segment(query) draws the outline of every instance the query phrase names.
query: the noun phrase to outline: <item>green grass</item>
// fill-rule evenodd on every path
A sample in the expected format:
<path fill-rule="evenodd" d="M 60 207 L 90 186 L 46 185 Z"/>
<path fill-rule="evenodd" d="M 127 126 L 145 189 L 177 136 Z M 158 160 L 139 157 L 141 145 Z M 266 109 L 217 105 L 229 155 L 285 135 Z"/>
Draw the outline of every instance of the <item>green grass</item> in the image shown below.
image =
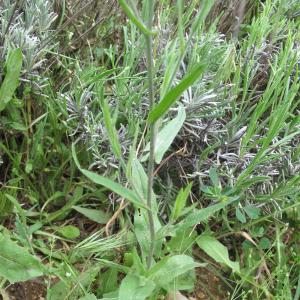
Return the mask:
<path fill-rule="evenodd" d="M 132 22 L 124 22 L 121 7 L 116 18 L 100 23 L 82 38 L 81 47 L 71 53 L 66 44 L 72 45 L 95 17 L 92 11 L 81 12 L 79 19 L 64 27 L 66 7 L 61 11 L 59 21 L 52 24 L 62 47 L 51 46 L 42 53 L 52 65 L 45 63 L 28 75 L 28 53 L 21 47 L 23 62 L 19 86 L 17 77 L 12 81 L 5 81 L 11 74 L 8 67 L 10 47 L 0 52 L 4 59 L 0 67 L 0 87 L 12 82 L 5 97 L 0 98 L 0 203 L 0 243 L 8 246 L 0 248 L 0 292 L 4 298 L 13 282 L 30 280 L 39 276 L 47 300 L 76 299 L 167 299 L 168 294 L 178 291 L 185 295 L 194 296 L 200 292 L 213 300 L 219 293 L 199 277 L 206 273 L 208 284 L 216 276 L 221 283 L 221 299 L 300 299 L 300 247 L 299 242 L 300 188 L 299 48 L 300 5 L 297 1 L 269 0 L 248 2 L 240 27 L 225 23 L 221 16 L 230 13 L 218 3 L 210 10 L 212 1 L 203 1 L 203 6 L 194 0 L 173 2 L 158 0 L 154 11 L 153 30 L 150 25 L 147 2 L 134 6 L 134 1 L 120 2 Z M 118 38 L 112 39 L 105 33 L 118 32 Z M 1 13 L 1 29 L 8 16 Z M 99 42 L 95 44 L 89 40 L 93 34 Z M 23 251 L 24 255 L 11 255 L 13 247 L 16 254 Z M 87 22 L 84 27 L 80 22 L 81 18 Z M 148 48 L 151 35 L 153 47 Z"/>

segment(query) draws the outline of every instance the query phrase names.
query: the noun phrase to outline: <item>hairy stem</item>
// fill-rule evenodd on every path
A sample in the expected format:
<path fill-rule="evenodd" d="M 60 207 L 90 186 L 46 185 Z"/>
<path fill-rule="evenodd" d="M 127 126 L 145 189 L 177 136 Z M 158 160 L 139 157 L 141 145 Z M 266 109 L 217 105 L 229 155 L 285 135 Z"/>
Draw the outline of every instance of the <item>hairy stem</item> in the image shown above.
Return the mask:
<path fill-rule="evenodd" d="M 149 126 L 150 134 L 150 150 L 148 166 L 148 175 L 147 198 L 147 206 L 149 207 L 148 214 L 150 237 L 149 253 L 147 259 L 147 265 L 149 269 L 152 263 L 152 259 L 154 251 L 155 241 L 154 213 L 152 205 L 152 197 L 154 170 L 155 162 L 154 158 L 156 139 L 156 124 L 154 123 Z M 149 97 L 150 107 L 150 112 L 153 108 L 155 103 L 154 86 L 153 78 L 154 74 L 153 45 L 152 47 L 153 41 L 152 35 L 145 35 L 146 43 L 147 68 L 148 80 Z M 149 1 L 147 25 L 149 31 L 152 31 L 152 27 L 154 6 L 154 0 Z"/>

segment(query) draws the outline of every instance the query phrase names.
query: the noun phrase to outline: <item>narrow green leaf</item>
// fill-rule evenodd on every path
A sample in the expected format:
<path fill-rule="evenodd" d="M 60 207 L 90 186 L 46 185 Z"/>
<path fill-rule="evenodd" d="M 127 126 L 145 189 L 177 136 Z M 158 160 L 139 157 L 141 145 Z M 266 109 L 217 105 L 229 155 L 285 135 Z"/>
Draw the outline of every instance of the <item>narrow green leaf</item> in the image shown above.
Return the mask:
<path fill-rule="evenodd" d="M 236 208 L 236 216 L 238 220 L 242 223 L 246 223 L 246 218 L 243 212 L 237 207 Z"/>
<path fill-rule="evenodd" d="M 186 202 L 187 200 L 192 187 L 192 183 L 190 183 L 185 189 L 181 189 L 178 194 L 176 198 L 174 207 L 171 213 L 171 220 L 176 220 L 181 214 L 186 204 Z"/>
<path fill-rule="evenodd" d="M 299 300 L 300 298 L 300 275 L 299 273 L 297 287 L 296 288 L 295 295 L 293 300 Z"/>
<path fill-rule="evenodd" d="M 112 123 L 112 119 L 110 113 L 109 106 L 103 94 L 101 98 L 102 110 L 103 112 L 105 125 L 107 130 L 109 139 L 112 149 L 114 153 L 117 158 L 122 159 L 122 155 L 121 148 L 119 141 L 119 140 L 114 124 Z"/>
<path fill-rule="evenodd" d="M 197 210 L 188 215 L 185 219 L 181 224 L 179 224 L 180 228 L 187 228 L 192 227 L 201 222 L 206 221 L 219 211 L 223 209 L 227 206 L 231 204 L 239 199 L 239 197 L 235 197 L 223 202 L 221 202 L 199 210 Z"/>
<path fill-rule="evenodd" d="M 136 157 L 132 161 L 131 167 L 132 171 L 132 184 L 134 188 L 134 189 L 141 199 L 142 201 L 146 201 L 147 197 L 147 190 L 148 178 L 146 173 L 143 167 Z"/>
<path fill-rule="evenodd" d="M 26 249 L 19 246 L 8 237 L 0 233 L 0 276 L 8 280 L 12 283 L 17 282 L 24 281 L 43 275 L 43 266 L 39 260 L 30 254 Z"/>
<path fill-rule="evenodd" d="M 240 271 L 240 267 L 238 262 L 234 262 L 229 259 L 228 249 L 215 238 L 215 237 L 204 234 L 203 233 L 196 241 L 199 247 L 207 254 L 217 262 L 220 263 L 227 265 L 229 267 L 235 272 L 239 273 Z"/>
<path fill-rule="evenodd" d="M 183 23 L 183 9 L 184 5 L 183 4 L 183 0 L 177 0 L 177 4 L 178 22 L 178 33 L 180 44 L 180 49 L 181 53 L 184 53 L 185 49 L 185 40 L 184 35 L 185 33 Z"/>
<path fill-rule="evenodd" d="M 149 252 L 149 242 L 150 238 L 149 233 L 148 216 L 146 211 L 140 211 L 136 210 L 134 217 L 134 231 L 140 246 L 142 250 L 143 257 L 146 258 Z M 134 158 L 132 162 L 132 184 L 134 188 L 139 197 L 145 202 L 146 200 L 147 194 L 148 177 L 143 167 L 138 159 Z M 162 227 L 157 214 L 158 208 L 156 200 L 156 196 L 152 190 L 152 212 L 154 223 L 155 231 L 157 231 Z M 161 249 L 162 239 L 158 239 L 155 243 L 155 249 L 157 254 Z"/>
<path fill-rule="evenodd" d="M 204 0 L 206 1 L 201 1 L 201 5 L 200 12 L 193 23 L 192 26 L 190 35 L 192 35 L 204 22 L 206 18 L 209 13 L 215 2 L 215 0 Z"/>
<path fill-rule="evenodd" d="M 126 199 L 134 204 L 138 207 L 148 209 L 148 207 L 143 203 L 140 200 L 135 194 L 134 192 L 111 180 L 105 177 L 99 175 L 93 172 L 89 171 L 85 169 L 82 169 L 77 158 L 74 144 L 72 144 L 72 153 L 75 163 L 80 171 L 87 177 L 92 181 L 97 184 L 101 185 L 114 192 L 120 196 Z"/>
<path fill-rule="evenodd" d="M 119 0 L 120 5 L 132 23 L 136 25 L 143 34 L 148 36 L 150 35 L 154 35 L 155 33 L 156 32 L 149 31 L 145 24 L 142 21 L 139 16 L 136 15 L 133 11 L 128 5 L 125 0 Z"/>
<path fill-rule="evenodd" d="M 164 97 L 154 108 L 149 114 L 148 118 L 150 123 L 154 123 L 156 121 L 166 113 L 171 106 L 181 95 L 185 90 L 189 88 L 192 84 L 196 82 L 206 69 L 206 65 L 205 64 L 201 64 L 197 67 L 188 75 L 176 86 L 167 93 Z"/>
<path fill-rule="evenodd" d="M 21 70 L 22 64 L 22 52 L 20 48 L 11 51 L 8 55 L 8 57 L 6 63 L 6 72 L 5 77 L 0 89 L 0 112 L 4 110 L 6 106 L 12 98 L 14 93 L 18 86 L 19 82 L 19 78 Z"/>
<path fill-rule="evenodd" d="M 90 209 L 79 206 L 73 206 L 72 208 L 79 212 L 80 213 L 85 216 L 89 219 L 97 223 L 102 224 L 106 224 L 109 219 L 109 217 L 107 214 L 100 210 L 96 209 Z"/>

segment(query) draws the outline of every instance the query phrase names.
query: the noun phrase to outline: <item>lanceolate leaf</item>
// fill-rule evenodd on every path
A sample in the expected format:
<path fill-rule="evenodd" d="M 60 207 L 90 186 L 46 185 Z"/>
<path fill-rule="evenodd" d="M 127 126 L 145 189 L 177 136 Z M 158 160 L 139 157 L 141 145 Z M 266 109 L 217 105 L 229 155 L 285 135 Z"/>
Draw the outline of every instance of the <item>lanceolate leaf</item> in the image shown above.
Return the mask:
<path fill-rule="evenodd" d="M 0 234 L 0 276 L 8 280 L 12 283 L 17 282 L 24 281 L 43 275 L 43 266 L 38 259 L 33 256 L 24 248 L 19 246 L 14 242 L 7 236 Z"/>
<path fill-rule="evenodd" d="M 155 151 L 155 160 L 158 165 L 161 161 L 164 155 L 171 145 L 181 128 L 185 120 L 186 116 L 185 109 L 181 106 L 180 106 L 178 111 L 178 115 L 166 125 L 162 128 L 162 129 L 158 134 L 156 142 Z M 149 142 L 144 150 L 149 151 L 150 147 L 150 143 Z"/>
<path fill-rule="evenodd" d="M 141 199 L 142 198 L 145 202 L 147 198 L 147 188 L 148 178 L 146 173 L 143 167 L 136 157 L 132 161 L 132 183 L 133 187 Z"/>
<path fill-rule="evenodd" d="M 6 106 L 12 98 L 15 91 L 18 86 L 19 82 L 19 78 L 21 70 L 22 64 L 22 52 L 20 48 L 12 50 L 9 54 L 6 63 L 6 69 L 7 71 L 3 82 L 0 89 L 0 112 L 5 109 Z"/>
<path fill-rule="evenodd" d="M 180 97 L 183 92 L 187 89 L 202 75 L 205 70 L 206 66 L 205 64 L 200 64 L 199 66 L 195 68 L 192 72 L 183 79 L 182 80 L 179 84 L 169 91 L 159 103 L 149 114 L 149 122 L 152 123 L 156 121 L 165 114 L 175 101 Z"/>
<path fill-rule="evenodd" d="M 228 205 L 238 200 L 238 197 L 234 197 L 236 198 L 232 198 L 229 200 L 212 205 L 203 209 L 197 210 L 188 215 L 182 223 L 181 225 L 180 223 L 180 228 L 187 228 L 192 227 L 197 224 L 201 222 L 206 221 L 211 217 L 217 212 L 224 208 Z"/>
<path fill-rule="evenodd" d="M 102 211 L 98 209 L 91 209 L 79 206 L 73 206 L 72 208 L 93 221 L 98 223 L 101 224 L 106 224 L 109 219 L 109 216 L 105 213 Z"/>
<path fill-rule="evenodd" d="M 175 204 L 171 214 L 171 218 L 172 220 L 176 220 L 181 214 L 186 204 L 186 202 L 187 200 L 192 187 L 192 183 L 190 183 L 185 189 L 181 189 L 178 194 L 176 198 Z"/>
<path fill-rule="evenodd" d="M 101 98 L 102 109 L 104 117 L 105 126 L 106 126 L 110 142 L 112 149 L 115 155 L 118 159 L 122 159 L 122 154 L 118 136 L 114 125 L 112 121 L 108 104 L 104 96 L 102 96 Z"/>
<path fill-rule="evenodd" d="M 149 242 L 150 238 L 149 233 L 148 217 L 146 211 L 140 211 L 136 210 L 134 218 L 134 230 L 138 241 L 142 251 L 143 258 L 146 258 L 149 252 Z M 132 162 L 132 184 L 136 192 L 141 199 L 146 199 L 147 195 L 147 183 L 148 179 L 146 174 L 140 162 L 135 158 L 134 158 Z M 161 224 L 157 215 L 158 206 L 157 208 L 156 196 L 152 190 L 152 207 L 151 207 L 154 223 L 155 231 L 157 231 L 161 228 Z M 162 239 L 158 239 L 155 243 L 155 249 L 157 254 L 161 250 Z"/>
<path fill-rule="evenodd" d="M 215 238 L 215 237 L 204 234 L 199 237 L 196 241 L 199 247 L 207 254 L 217 262 L 220 263 L 224 264 L 231 268 L 234 271 L 238 273 L 240 272 L 240 267 L 238 262 L 234 262 L 229 259 L 228 249 Z"/>
<path fill-rule="evenodd" d="M 143 203 L 141 201 L 135 194 L 134 192 L 111 180 L 107 178 L 85 169 L 82 169 L 77 158 L 74 143 L 72 146 L 72 152 L 73 158 L 79 170 L 87 177 L 92 181 L 97 184 L 101 185 L 112 191 L 131 202 L 137 206 L 137 207 L 146 208 L 147 210 L 147 206 Z"/>

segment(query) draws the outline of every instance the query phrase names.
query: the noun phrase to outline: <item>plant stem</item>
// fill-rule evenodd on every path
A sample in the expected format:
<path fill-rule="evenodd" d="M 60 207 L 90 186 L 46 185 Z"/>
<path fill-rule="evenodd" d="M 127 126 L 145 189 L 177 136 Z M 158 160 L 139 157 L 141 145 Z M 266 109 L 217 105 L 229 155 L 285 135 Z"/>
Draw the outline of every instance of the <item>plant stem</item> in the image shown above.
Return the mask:
<path fill-rule="evenodd" d="M 149 253 L 147 259 L 147 265 L 149 269 L 152 263 L 152 259 L 154 251 L 155 241 L 155 232 L 152 202 L 152 196 L 153 182 L 155 161 L 154 158 L 156 139 L 156 124 L 152 123 L 149 128 L 150 132 L 150 150 L 148 166 L 148 175 L 147 198 L 147 205 L 150 209 L 147 211 L 149 224 L 150 238 Z M 153 109 L 155 102 L 153 77 L 154 73 L 153 46 L 152 47 L 153 41 L 152 35 L 145 35 L 146 43 L 147 70 L 148 78 L 149 99 L 150 107 L 150 111 Z M 148 15 L 147 26 L 149 31 L 152 31 L 152 27 L 154 7 L 154 0 L 149 0 Z"/>

